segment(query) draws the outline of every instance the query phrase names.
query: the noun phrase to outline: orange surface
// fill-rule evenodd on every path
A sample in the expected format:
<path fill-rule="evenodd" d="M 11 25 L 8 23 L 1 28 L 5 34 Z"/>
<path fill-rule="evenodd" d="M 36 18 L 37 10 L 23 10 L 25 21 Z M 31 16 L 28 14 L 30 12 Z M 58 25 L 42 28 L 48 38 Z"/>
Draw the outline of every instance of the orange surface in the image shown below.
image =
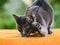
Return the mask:
<path fill-rule="evenodd" d="M 19 30 L 10 30 L 12 29 L 8 30 L 9 29 L 5 30 L 7 29 L 3 30 L 0 29 L 0 45 L 60 45 L 60 29 L 54 29 L 52 30 L 53 32 L 54 33 L 45 37 L 40 37 L 36 35 L 36 36 L 25 37 L 21 37 L 18 31 Z"/>

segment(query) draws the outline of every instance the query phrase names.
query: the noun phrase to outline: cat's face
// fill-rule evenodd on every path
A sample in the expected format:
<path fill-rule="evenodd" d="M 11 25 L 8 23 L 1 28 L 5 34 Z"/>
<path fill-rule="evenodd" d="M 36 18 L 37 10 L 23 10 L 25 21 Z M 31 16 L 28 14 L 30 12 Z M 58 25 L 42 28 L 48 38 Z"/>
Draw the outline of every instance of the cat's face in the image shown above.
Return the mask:
<path fill-rule="evenodd" d="M 21 16 L 23 17 L 21 17 L 14 15 L 13 15 L 16 21 L 19 32 L 21 32 L 21 35 L 24 36 L 26 35 L 28 30 L 30 27 L 30 26 L 25 17 Z"/>

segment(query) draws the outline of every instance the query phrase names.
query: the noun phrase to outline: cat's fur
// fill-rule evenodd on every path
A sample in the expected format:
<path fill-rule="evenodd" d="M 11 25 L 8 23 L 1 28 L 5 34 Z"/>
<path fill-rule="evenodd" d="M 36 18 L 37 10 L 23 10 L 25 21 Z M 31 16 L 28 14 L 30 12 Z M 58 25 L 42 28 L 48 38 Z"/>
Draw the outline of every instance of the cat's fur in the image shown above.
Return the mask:
<path fill-rule="evenodd" d="M 31 23 L 30 23 L 31 18 L 29 16 L 26 17 L 27 19 L 29 19 L 29 20 L 27 20 L 25 19 L 25 16 L 28 15 L 26 14 L 25 16 L 23 16 L 23 19 L 21 19 L 21 17 L 18 17 L 19 16 L 13 15 L 16 20 L 19 32 L 21 32 L 21 34 L 22 36 L 26 36 L 26 35 L 28 36 L 28 35 L 30 35 L 31 32 L 34 32 L 34 30 L 33 29 L 37 28 L 40 34 L 41 33 L 41 35 L 44 35 L 44 36 L 48 34 L 51 34 L 51 30 L 50 29 L 51 28 L 51 25 L 53 21 L 53 11 L 50 5 L 48 4 L 47 0 L 35 0 L 34 3 L 29 8 L 28 7 L 26 11 L 28 10 L 33 13 L 31 14 L 34 20 L 33 21 L 31 21 Z M 29 25 L 30 26 L 29 30 L 27 30 L 25 25 L 27 23 L 27 25 Z M 34 26 L 32 26 L 33 24 Z M 34 18 L 34 17 L 36 17 Z M 23 20 L 23 22 L 22 21 Z M 25 22 L 23 23 L 23 22 Z M 33 27 L 35 27 L 33 28 Z M 27 18 L 28 17 L 28 18 Z M 24 20 L 23 19 L 24 19 Z M 28 22 L 29 22 L 29 23 Z M 31 29 L 32 28 L 32 29 Z"/>
<path fill-rule="evenodd" d="M 50 29 L 51 27 L 51 25 L 53 21 L 53 12 L 52 8 L 48 2 L 47 0 L 35 0 L 33 4 L 27 9 L 30 10 L 31 10 L 35 16 L 36 17 L 36 21 L 31 24 L 35 25 L 37 27 L 41 33 L 41 34 L 45 36 L 45 35 L 50 34 L 52 33 Z M 39 26 L 38 28 L 36 25 L 38 24 Z M 38 23 L 36 23 L 37 21 Z M 40 28 L 41 26 L 41 30 Z"/>

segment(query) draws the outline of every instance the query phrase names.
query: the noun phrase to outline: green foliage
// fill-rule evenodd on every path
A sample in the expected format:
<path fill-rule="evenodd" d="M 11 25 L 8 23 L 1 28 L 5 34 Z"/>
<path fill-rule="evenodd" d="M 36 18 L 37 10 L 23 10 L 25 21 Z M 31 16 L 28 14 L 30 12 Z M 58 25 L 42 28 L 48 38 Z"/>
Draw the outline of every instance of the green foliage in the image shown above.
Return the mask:
<path fill-rule="evenodd" d="M 0 10 L 3 9 L 3 5 L 9 0 L 0 0 Z"/>
<path fill-rule="evenodd" d="M 54 28 L 60 28 L 60 0 L 51 0 L 53 1 L 49 0 L 53 8 L 54 12 Z"/>
<path fill-rule="evenodd" d="M 27 7 L 27 5 L 21 0 L 20 0 L 20 4 L 21 4 L 20 8 L 16 11 L 18 14 L 23 15 Z"/>
<path fill-rule="evenodd" d="M 0 15 L 1 13 L 0 18 L 0 29 L 7 29 L 16 28 L 15 21 L 14 21 L 12 16 L 9 15 L 4 12 L 1 12 Z"/>

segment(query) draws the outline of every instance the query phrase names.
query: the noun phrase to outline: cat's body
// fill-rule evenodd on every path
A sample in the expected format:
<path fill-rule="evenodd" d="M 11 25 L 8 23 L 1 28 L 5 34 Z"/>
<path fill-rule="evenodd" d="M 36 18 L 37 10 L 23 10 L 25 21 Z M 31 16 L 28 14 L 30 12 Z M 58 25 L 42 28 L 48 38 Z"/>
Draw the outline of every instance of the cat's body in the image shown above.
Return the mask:
<path fill-rule="evenodd" d="M 38 22 L 40 24 L 38 24 L 39 26 L 40 27 L 36 26 L 37 24 L 37 23 L 35 24 L 34 24 L 35 22 L 33 22 L 33 26 L 34 25 L 37 27 L 43 35 L 51 34 L 50 27 L 51 29 L 51 25 L 53 21 L 53 11 L 50 5 L 48 4 L 47 0 L 37 0 L 32 4 L 33 5 L 29 7 L 28 10 L 31 10 L 34 14 L 36 18 L 36 22 Z M 39 29 L 41 26 L 41 30 Z"/>

